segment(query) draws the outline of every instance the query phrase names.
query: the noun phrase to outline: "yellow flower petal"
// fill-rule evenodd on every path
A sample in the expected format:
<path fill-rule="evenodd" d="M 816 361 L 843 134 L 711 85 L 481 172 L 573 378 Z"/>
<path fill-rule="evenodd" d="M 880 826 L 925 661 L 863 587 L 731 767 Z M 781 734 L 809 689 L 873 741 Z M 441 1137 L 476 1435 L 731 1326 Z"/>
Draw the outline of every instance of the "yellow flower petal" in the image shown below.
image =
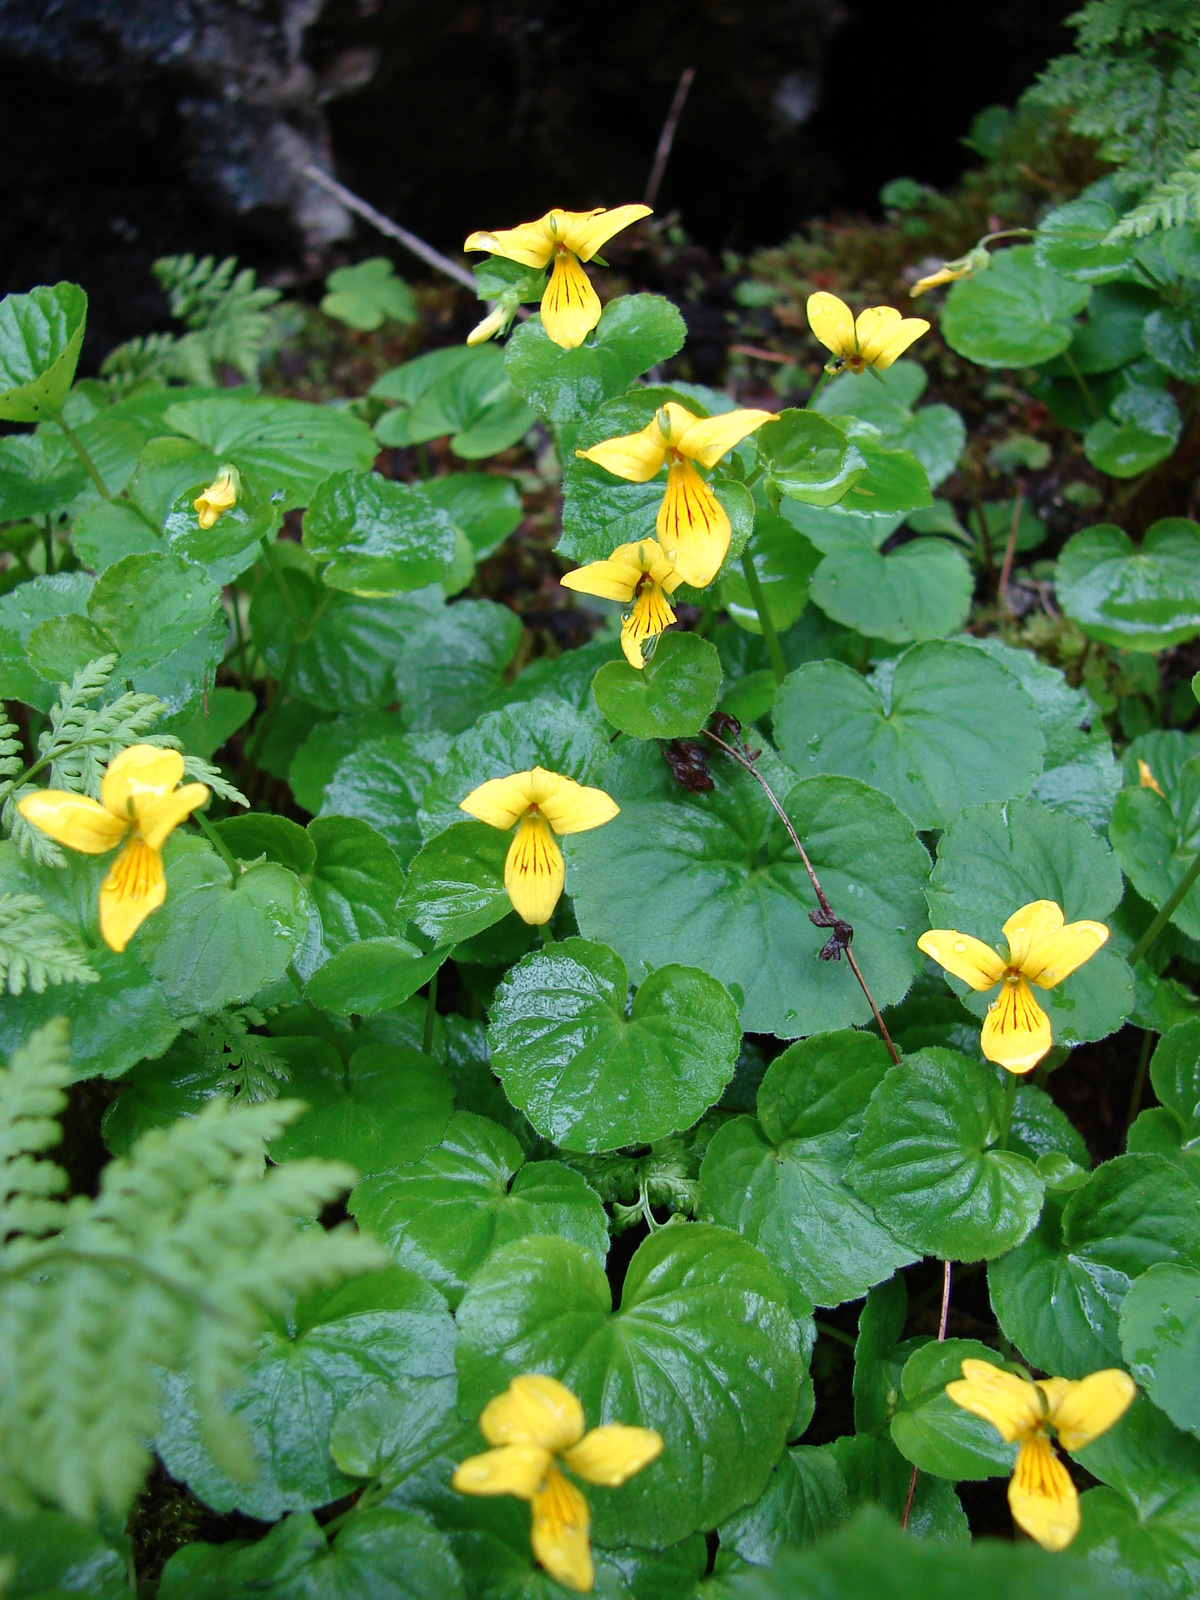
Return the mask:
<path fill-rule="evenodd" d="M 171 832 L 192 812 L 207 803 L 210 791 L 204 784 L 194 783 L 182 787 L 156 801 L 141 812 L 138 822 L 138 835 L 151 850 L 159 850 Z"/>
<path fill-rule="evenodd" d="M 474 346 L 488 341 L 504 330 L 511 319 L 511 310 L 502 304 L 498 304 L 470 331 L 465 341 L 468 346 Z"/>
<path fill-rule="evenodd" d="M 944 265 L 933 273 L 923 277 L 913 284 L 909 291 L 911 297 L 918 297 L 931 289 L 953 281 L 964 274 L 957 271 L 950 270 L 948 266 Z"/>
<path fill-rule="evenodd" d="M 1006 963 L 993 949 L 974 937 L 951 930 L 930 930 L 918 939 L 918 947 L 946 970 L 978 992 L 994 986 L 1003 976 L 1006 970 Z"/>
<path fill-rule="evenodd" d="M 651 214 L 651 208 L 642 204 L 630 204 L 607 210 L 577 215 L 568 213 L 562 214 L 570 219 L 563 234 L 563 243 L 583 261 L 587 261 L 613 236 L 636 221 Z"/>
<path fill-rule="evenodd" d="M 99 925 L 102 938 L 115 951 L 122 952 L 145 918 L 165 902 L 166 883 L 161 854 L 136 837 L 130 840 L 117 856 L 101 887 L 99 895 Z"/>
<path fill-rule="evenodd" d="M 1063 926 L 1064 918 L 1061 908 L 1054 901 L 1040 900 L 1021 906 L 1005 923 L 1002 930 L 1009 946 L 1010 962 L 1013 967 L 1023 970 L 1031 948 L 1035 942 L 1058 931 Z"/>
<path fill-rule="evenodd" d="M 1137 1387 L 1130 1375 L 1119 1369 L 1104 1369 L 1067 1385 L 1066 1392 L 1051 1402 L 1050 1415 L 1062 1447 L 1070 1451 L 1082 1448 L 1108 1430 L 1127 1410 L 1136 1396 Z"/>
<path fill-rule="evenodd" d="M 848 305 L 836 296 L 823 290 L 809 296 L 806 309 L 810 328 L 816 338 L 836 355 L 849 356 L 856 352 L 854 317 Z"/>
<path fill-rule="evenodd" d="M 495 828 L 505 831 L 512 828 L 532 803 L 531 772 L 521 772 L 506 777 L 489 780 L 476 788 L 458 805 L 461 810 Z"/>
<path fill-rule="evenodd" d="M 193 501 L 193 508 L 197 512 L 199 525 L 203 529 L 211 528 L 222 514 L 237 504 L 238 484 L 233 472 L 225 468 L 202 494 Z"/>
<path fill-rule="evenodd" d="M 464 245 L 464 251 L 485 251 L 533 267 L 543 268 L 548 264 L 556 244 L 549 228 L 549 219 L 555 213 L 547 213 L 542 219 L 505 230 L 477 231 L 469 235 Z"/>
<path fill-rule="evenodd" d="M 673 563 L 682 580 L 698 588 L 704 588 L 714 579 L 728 551 L 732 526 L 711 488 L 699 475 L 690 461 L 684 458 L 673 461 L 669 469 L 667 486 L 656 520 L 658 541 Z"/>
<path fill-rule="evenodd" d="M 565 861 L 546 820 L 539 812 L 522 816 L 506 857 L 504 881 L 511 903 L 523 921 L 531 925 L 541 925 L 549 921 L 561 895 L 565 880 Z"/>
<path fill-rule="evenodd" d="M 593 462 L 618 477 L 631 482 L 639 483 L 648 481 L 660 470 L 666 460 L 666 447 L 656 420 L 652 420 L 644 429 L 632 435 L 616 437 L 602 442 L 586 450 L 576 450 L 576 456 Z"/>
<path fill-rule="evenodd" d="M 570 778 L 534 769 L 545 780 L 554 780 L 539 790 L 535 786 L 535 798 L 541 812 L 557 834 L 567 835 L 590 830 L 607 822 L 618 814 L 620 808 L 602 789 L 579 784 Z"/>
<path fill-rule="evenodd" d="M 712 468 L 735 445 L 766 422 L 774 420 L 775 414 L 767 411 L 750 409 L 741 409 L 704 419 L 698 419 L 689 425 L 674 446 L 683 454 L 707 468 Z"/>
<path fill-rule="evenodd" d="M 591 1483 L 608 1487 L 618 1487 L 661 1455 L 664 1445 L 661 1435 L 653 1430 L 619 1424 L 608 1424 L 590 1430 L 580 1442 L 563 1453 L 563 1461 L 578 1476 Z"/>
<path fill-rule="evenodd" d="M 147 745 L 133 745 L 120 752 L 109 764 L 101 784 L 101 799 L 103 804 L 115 817 L 134 819 L 149 805 L 175 789 L 184 774 L 184 759 L 180 751 Z"/>
<path fill-rule="evenodd" d="M 1109 929 L 1099 922 L 1080 921 L 1037 937 L 1022 966 L 1022 970 L 1032 983 L 1046 989 L 1055 987 L 1094 955 L 1107 942 Z"/>
<path fill-rule="evenodd" d="M 1144 759 L 1139 758 L 1137 764 L 1139 779 L 1139 786 L 1151 789 L 1156 793 L 1163 797 L 1163 792 L 1151 769 Z"/>
<path fill-rule="evenodd" d="M 1049 1019 L 1034 998 L 1023 975 L 1014 981 L 1005 980 L 997 999 L 990 1005 L 981 1033 L 981 1048 L 986 1058 L 1018 1075 L 1032 1070 L 1052 1046 L 1052 1037 Z"/>
<path fill-rule="evenodd" d="M 566 1587 L 579 1592 L 590 1592 L 594 1584 L 594 1569 L 589 1540 L 590 1518 L 587 1503 L 582 1493 L 555 1468 L 551 1466 L 543 1489 L 533 1497 L 532 1510 L 531 1543 L 535 1557 L 550 1575 Z"/>
<path fill-rule="evenodd" d="M 639 563 L 622 554 L 622 550 L 633 548 L 627 546 L 615 551 L 608 559 L 592 562 L 564 575 L 560 580 L 562 586 L 572 590 L 626 603 L 631 602 L 645 571 Z"/>
<path fill-rule="evenodd" d="M 643 668 L 647 658 L 642 648 L 643 641 L 656 640 L 676 619 L 675 614 L 663 594 L 662 588 L 656 583 L 648 582 L 644 586 L 622 624 L 620 639 L 622 650 L 628 663 L 639 671 Z"/>
<path fill-rule="evenodd" d="M 945 1392 L 956 1405 L 990 1422 L 1007 1443 L 1012 1443 L 1040 1425 L 1043 1415 L 1042 1403 L 1035 1385 L 1016 1375 L 983 1360 L 967 1359 L 961 1363 L 964 1378 L 947 1384 Z"/>
<path fill-rule="evenodd" d="M 479 1426 L 486 1440 L 493 1445 L 511 1444 L 534 1445 L 551 1452 L 558 1452 L 578 1442 L 583 1435 L 585 1423 L 583 1408 L 574 1394 L 556 1379 L 542 1374 L 525 1374 L 512 1379 L 507 1390 L 489 1401 L 479 1419 Z"/>
<path fill-rule="evenodd" d="M 552 273 L 541 302 L 541 313 L 543 325 L 550 339 L 564 349 L 576 349 L 600 320 L 602 308 L 598 297 L 588 277 L 574 255 L 567 251 L 557 251 Z"/>
<path fill-rule="evenodd" d="M 95 800 L 64 791 L 39 790 L 18 801 L 17 809 L 26 820 L 59 843 L 88 854 L 102 854 L 114 848 L 125 837 L 129 824 L 114 816 Z"/>
<path fill-rule="evenodd" d="M 920 337 L 929 330 L 930 324 L 925 319 L 901 319 L 881 336 L 872 339 L 868 354 L 864 352 L 863 359 L 879 371 L 886 370 Z"/>
<path fill-rule="evenodd" d="M 682 580 L 656 540 L 645 539 L 617 547 L 607 559 L 590 563 L 564 576 L 560 581 L 563 586 L 574 590 L 628 603 L 634 599 L 639 582 L 647 575 L 669 593 L 676 589 Z"/>
<path fill-rule="evenodd" d="M 507 1495 L 530 1501 L 542 1485 L 552 1461 L 551 1452 L 537 1445 L 512 1443 L 468 1458 L 457 1466 L 451 1479 L 452 1487 L 462 1493 L 482 1496 Z"/>
<path fill-rule="evenodd" d="M 870 363 L 876 350 L 885 340 L 891 329 L 901 321 L 901 312 L 889 306 L 877 306 L 864 309 L 857 317 L 855 323 L 855 337 L 857 353 Z"/>
<path fill-rule="evenodd" d="M 1060 1551 L 1069 1545 L 1079 1530 L 1080 1518 L 1077 1492 L 1067 1471 L 1055 1455 L 1047 1437 L 1040 1431 L 1022 1444 L 1008 1491 L 1008 1499 L 1014 1520 L 1030 1537 L 1047 1550 Z"/>

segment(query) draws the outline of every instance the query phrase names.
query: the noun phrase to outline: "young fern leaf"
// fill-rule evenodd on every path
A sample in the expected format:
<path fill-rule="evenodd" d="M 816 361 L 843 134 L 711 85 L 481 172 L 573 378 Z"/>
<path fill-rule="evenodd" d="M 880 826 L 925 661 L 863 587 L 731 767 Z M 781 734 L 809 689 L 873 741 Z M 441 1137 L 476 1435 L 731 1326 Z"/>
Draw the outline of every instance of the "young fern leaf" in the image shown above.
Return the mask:
<path fill-rule="evenodd" d="M 192 755 L 185 755 L 184 780 L 204 783 L 219 797 L 248 809 L 249 801 L 237 787 L 215 766 L 202 758 Z M 152 738 L 144 742 L 155 743 L 174 742 L 165 736 Z"/>
<path fill-rule="evenodd" d="M 66 1174 L 52 1161 L 35 1159 L 61 1141 L 61 1130 L 57 1118 L 67 1104 L 64 1089 L 73 1080 L 68 1025 L 64 1018 L 55 1018 L 33 1034 L 14 1054 L 7 1068 L 0 1070 L 0 1242 L 16 1236 L 35 1238 L 60 1228 L 66 1207 L 56 1197 L 66 1188 Z"/>
<path fill-rule="evenodd" d="M 78 1198 L 64 1211 L 61 1232 L 36 1242 L 17 1237 L 0 1250 L 0 1505 L 16 1513 L 49 1502 L 86 1521 L 106 1512 L 123 1518 L 144 1479 L 160 1417 L 164 1374 L 177 1374 L 193 1395 L 207 1444 L 228 1472 L 244 1474 L 251 1468 L 249 1445 L 243 1426 L 223 1409 L 222 1400 L 272 1320 L 286 1315 L 297 1295 L 387 1263 L 381 1248 L 345 1227 L 327 1231 L 313 1224 L 321 1209 L 355 1181 L 355 1170 L 337 1162 L 303 1161 L 266 1168 L 265 1150 L 302 1108 L 296 1101 L 237 1107 L 216 1099 L 195 1116 L 143 1136 L 130 1156 L 105 1167 L 96 1199 Z M 52 1136 L 43 1125 L 34 1136 L 45 1147 Z"/>
<path fill-rule="evenodd" d="M 49 713 L 50 726 L 38 737 L 38 760 L 50 763 L 50 787 L 73 790 L 98 798 L 104 768 L 123 747 L 139 742 L 176 746 L 179 742 L 169 735 L 150 735 L 150 731 L 166 709 L 156 696 L 128 691 L 100 708 L 92 704 L 106 689 L 117 658 L 105 655 L 77 670 L 70 685 L 61 687 L 59 698 Z"/>
<path fill-rule="evenodd" d="M 270 1039 L 249 1033 L 249 1024 L 261 1025 L 263 1018 L 256 1010 L 243 1010 L 219 1013 L 207 1019 L 196 1031 L 196 1039 L 201 1048 L 227 1070 L 231 1095 L 235 1090 L 245 1102 L 258 1102 L 277 1098 L 280 1082 L 290 1080 L 291 1073 L 287 1062 L 272 1048 Z"/>
<path fill-rule="evenodd" d="M 1118 222 L 1106 237 L 1109 243 L 1128 237 L 1143 237 L 1155 231 L 1200 222 L 1200 149 L 1187 156 L 1183 167 L 1171 174 Z"/>
<path fill-rule="evenodd" d="M 250 379 L 255 378 L 274 323 L 268 309 L 280 298 L 278 289 L 256 287 L 256 274 L 251 268 L 236 272 L 236 257 L 230 257 L 217 264 L 213 257 L 197 258 L 190 254 L 155 261 L 153 271 L 169 297 L 172 315 L 185 323 L 190 331 L 176 341 L 166 361 L 170 375 L 208 386 L 215 382 L 214 365 L 230 364 Z"/>
<path fill-rule="evenodd" d="M 27 986 L 36 994 L 42 994 L 48 985 L 98 982 L 100 976 L 89 963 L 85 948 L 75 933 L 46 907 L 36 895 L 5 893 L 0 895 L 0 989 L 19 996 Z"/>

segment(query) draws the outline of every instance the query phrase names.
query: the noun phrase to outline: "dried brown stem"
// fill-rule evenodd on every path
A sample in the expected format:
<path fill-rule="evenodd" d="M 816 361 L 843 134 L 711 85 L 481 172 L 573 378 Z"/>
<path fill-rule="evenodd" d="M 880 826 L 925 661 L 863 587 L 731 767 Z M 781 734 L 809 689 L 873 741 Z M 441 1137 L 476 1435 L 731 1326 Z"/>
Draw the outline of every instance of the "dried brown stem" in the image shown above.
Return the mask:
<path fill-rule="evenodd" d="M 695 69 L 689 66 L 683 69 L 659 139 L 652 168 L 647 183 L 642 202 L 650 208 L 654 207 L 670 154 L 683 108 L 695 76 Z"/>
<path fill-rule="evenodd" d="M 938 1342 L 944 1342 L 946 1338 L 949 1312 L 952 1267 L 950 1261 L 943 1261 L 943 1284 L 939 1325 L 937 1338 Z M 901 1523 L 902 1532 L 907 1529 L 919 1473 L 918 1468 L 913 1466 Z"/>
<path fill-rule="evenodd" d="M 793 845 L 801 859 L 814 890 L 823 918 L 817 925 L 838 928 L 845 926 L 835 915 L 825 895 L 809 858 L 786 812 L 767 781 L 747 754 L 727 742 L 706 727 L 704 734 L 739 763 L 758 782 L 785 828 Z M 894 1063 L 898 1065 L 900 1058 L 847 940 L 840 945 L 871 1008 L 873 1016 Z"/>

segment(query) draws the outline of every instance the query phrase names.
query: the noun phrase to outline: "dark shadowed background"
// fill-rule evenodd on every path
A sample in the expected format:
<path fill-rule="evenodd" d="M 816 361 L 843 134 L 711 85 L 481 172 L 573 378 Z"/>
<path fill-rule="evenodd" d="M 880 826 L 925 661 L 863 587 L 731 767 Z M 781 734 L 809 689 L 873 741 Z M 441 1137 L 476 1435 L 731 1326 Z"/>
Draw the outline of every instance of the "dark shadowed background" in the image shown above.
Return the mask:
<path fill-rule="evenodd" d="M 357 235 L 349 217 L 301 175 L 312 160 L 442 249 L 457 249 L 469 228 L 510 225 L 556 205 L 578 208 L 640 199 L 664 117 L 684 66 L 697 71 L 658 202 L 710 249 L 746 249 L 783 239 L 813 214 L 876 209 L 880 184 L 902 175 L 942 187 L 973 159 L 958 139 L 982 106 L 1014 100 L 1050 57 L 1069 48 L 1069 0 L 939 0 L 922 6 L 889 0 L 350 0 L 0 0 L 0 292 L 66 277 L 82 282 L 90 293 L 89 361 L 120 340 L 166 322 L 166 306 L 148 270 L 153 258 L 182 251 L 235 253 L 278 281 L 313 279 L 335 263 L 381 249 L 377 235 Z"/>

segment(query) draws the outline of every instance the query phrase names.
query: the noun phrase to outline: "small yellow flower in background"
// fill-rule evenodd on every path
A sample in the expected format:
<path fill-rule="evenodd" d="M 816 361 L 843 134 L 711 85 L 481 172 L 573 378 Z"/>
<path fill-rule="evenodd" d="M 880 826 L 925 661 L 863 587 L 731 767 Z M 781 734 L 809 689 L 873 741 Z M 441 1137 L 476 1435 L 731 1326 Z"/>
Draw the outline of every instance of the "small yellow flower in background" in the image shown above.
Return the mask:
<path fill-rule="evenodd" d="M 499 303 L 467 334 L 466 345 L 472 346 L 488 341 L 500 333 L 506 331 L 512 320 L 515 308 L 511 308 Z"/>
<path fill-rule="evenodd" d="M 577 348 L 599 321 L 603 308 L 581 263 L 591 260 L 604 243 L 618 232 L 652 212 L 648 206 L 637 204 L 607 210 L 601 208 L 581 213 L 552 210 L 536 221 L 505 230 L 473 232 L 464 243 L 466 251 L 485 251 L 536 269 L 554 266 L 541 303 L 542 322 L 549 337 L 563 349 Z M 492 335 L 481 332 L 490 319 L 475 329 L 470 342 L 479 342 Z"/>
<path fill-rule="evenodd" d="M 1033 1382 L 980 1360 L 969 1359 L 962 1361 L 963 1378 L 946 1385 L 946 1394 L 955 1404 L 991 1423 L 1007 1443 L 1019 1442 L 1020 1447 L 1007 1494 L 1013 1518 L 1026 1533 L 1047 1550 L 1060 1551 L 1070 1544 L 1080 1527 L 1078 1494 L 1070 1477 L 1052 1449 L 1046 1428 L 1053 1427 L 1061 1448 L 1072 1452 L 1092 1442 L 1116 1423 L 1132 1403 L 1137 1391 L 1131 1376 L 1119 1369 L 1100 1370 L 1079 1381 L 1053 1378 Z"/>
<path fill-rule="evenodd" d="M 683 580 L 656 540 L 647 539 L 617 547 L 607 559 L 593 562 L 565 575 L 559 582 L 569 589 L 633 605 L 623 616 L 620 638 L 624 654 L 631 667 L 641 670 L 652 655 L 659 636 L 676 621 L 675 614 L 664 596 L 673 592 Z"/>
<path fill-rule="evenodd" d="M 1085 921 L 1064 925 L 1063 911 L 1055 902 L 1042 900 L 1023 906 L 1002 926 L 1009 948 L 1005 958 L 980 940 L 953 930 L 933 930 L 920 936 L 917 946 L 946 970 L 980 992 L 1002 983 L 1000 995 L 991 1004 L 980 1036 L 984 1057 L 1018 1074 L 1032 1070 L 1052 1046 L 1050 1021 L 1031 993 L 1030 983 L 1047 990 L 1056 986 L 1090 958 L 1109 939 L 1109 929 L 1099 922 Z"/>
<path fill-rule="evenodd" d="M 1140 787 L 1150 789 L 1162 797 L 1163 792 L 1151 769 L 1144 759 L 1139 758 L 1137 764 Z"/>
<path fill-rule="evenodd" d="M 620 478 L 637 483 L 647 482 L 667 463 L 669 480 L 656 519 L 658 542 L 683 581 L 700 589 L 714 579 L 727 553 L 731 536 L 731 522 L 708 483 L 697 472 L 695 462 L 710 470 L 732 447 L 775 416 L 770 412 L 743 408 L 701 420 L 674 401 L 659 408 L 650 423 L 636 434 L 609 439 L 575 455 L 591 461 Z"/>
<path fill-rule="evenodd" d="M 236 468 L 226 465 L 219 472 L 215 480 L 193 502 L 200 528 L 206 530 L 212 527 L 221 515 L 236 506 L 240 489 L 240 479 Z"/>
<path fill-rule="evenodd" d="M 109 764 L 101 784 L 101 801 L 65 791 L 40 790 L 26 796 L 17 804 L 22 817 L 60 844 L 87 854 L 103 854 L 125 841 L 99 891 L 99 923 L 102 936 L 111 949 L 122 952 L 140 925 L 166 898 L 166 884 L 161 852 L 165 839 L 191 812 L 209 800 L 209 789 L 199 782 L 178 787 L 184 772 L 184 758 L 178 751 L 137 744 L 124 750 Z"/>
<path fill-rule="evenodd" d="M 616 1488 L 656 1459 L 664 1447 L 661 1436 L 652 1430 L 618 1424 L 601 1425 L 585 1433 L 584 1411 L 575 1395 L 555 1379 L 539 1375 L 524 1375 L 513 1379 L 506 1391 L 490 1400 L 479 1419 L 480 1430 L 493 1449 L 463 1461 L 453 1473 L 452 1484 L 461 1493 L 480 1495 L 511 1495 L 532 1502 L 531 1544 L 537 1561 L 560 1583 L 579 1592 L 590 1592 L 594 1584 L 594 1570 L 589 1541 L 590 1515 L 584 1495 L 561 1473 L 559 1460 L 585 1482 Z"/>
<path fill-rule="evenodd" d="M 962 257 L 946 261 L 933 273 L 922 277 L 909 289 L 910 297 L 917 297 L 931 289 L 960 279 L 972 277 L 990 266 L 991 257 L 985 246 L 980 245 Z"/>
<path fill-rule="evenodd" d="M 573 780 L 537 766 L 531 770 L 486 781 L 460 802 L 460 809 L 491 826 L 506 831 L 516 826 L 516 832 L 506 858 L 504 884 L 515 911 L 527 924 L 540 925 L 549 921 L 565 886 L 565 863 L 555 837 L 590 830 L 616 817 L 620 808 L 601 789 L 583 786 Z"/>
<path fill-rule="evenodd" d="M 895 308 L 883 306 L 864 309 L 856 320 L 849 307 L 838 296 L 820 290 L 809 297 L 806 310 L 810 327 L 816 338 L 832 352 L 834 358 L 827 366 L 826 371 L 839 372 L 846 369 L 859 374 L 867 367 L 881 372 L 891 366 L 915 340 L 929 330 L 930 322 L 919 318 L 903 318 Z"/>

